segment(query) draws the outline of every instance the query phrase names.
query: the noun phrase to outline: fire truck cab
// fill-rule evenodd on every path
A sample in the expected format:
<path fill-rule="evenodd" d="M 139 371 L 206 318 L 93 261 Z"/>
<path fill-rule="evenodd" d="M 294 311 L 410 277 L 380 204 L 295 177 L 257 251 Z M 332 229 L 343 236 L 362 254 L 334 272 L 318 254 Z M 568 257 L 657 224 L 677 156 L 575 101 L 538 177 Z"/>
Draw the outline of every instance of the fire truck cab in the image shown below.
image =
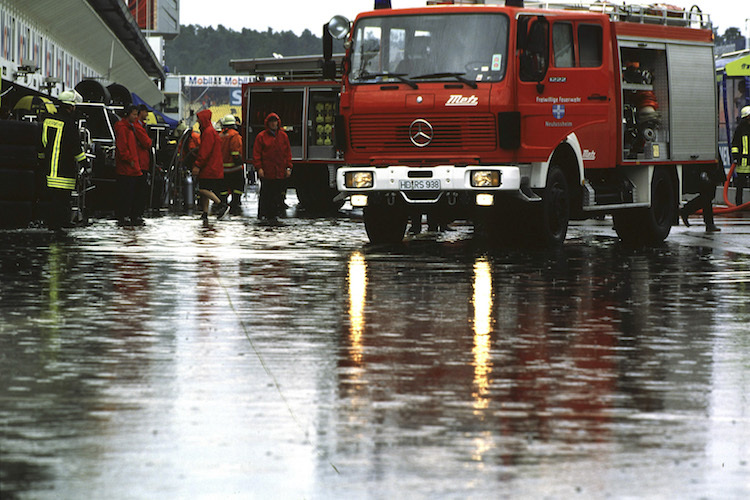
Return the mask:
<path fill-rule="evenodd" d="M 700 167 L 717 162 L 717 121 L 712 32 L 709 19 L 696 8 L 686 10 L 660 5 L 645 7 L 598 3 L 582 5 L 489 1 L 485 4 L 431 5 L 421 8 L 376 10 L 359 14 L 347 32 L 346 53 L 337 127 L 337 146 L 344 151 L 344 166 L 337 171 L 337 187 L 356 206 L 362 207 L 367 234 L 373 243 L 402 241 L 409 215 L 425 213 L 444 222 L 459 219 L 473 220 L 499 236 L 518 236 L 551 246 L 565 240 L 569 220 L 612 214 L 617 235 L 624 241 L 643 244 L 663 242 L 677 221 L 680 202 Z M 342 18 L 328 24 L 340 29 Z"/>

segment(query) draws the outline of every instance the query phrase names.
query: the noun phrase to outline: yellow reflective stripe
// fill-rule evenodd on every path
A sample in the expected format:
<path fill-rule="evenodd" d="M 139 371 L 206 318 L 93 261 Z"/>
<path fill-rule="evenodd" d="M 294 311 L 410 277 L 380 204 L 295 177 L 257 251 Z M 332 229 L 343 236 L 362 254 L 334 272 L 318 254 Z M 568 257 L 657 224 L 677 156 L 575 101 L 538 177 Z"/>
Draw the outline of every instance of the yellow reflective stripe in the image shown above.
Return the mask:
<path fill-rule="evenodd" d="M 231 155 L 235 156 L 239 156 L 240 154 L 240 152 L 238 151 L 233 151 L 235 152 L 231 152 Z"/>
<path fill-rule="evenodd" d="M 235 189 L 231 192 L 233 192 L 233 194 L 244 194 L 244 191 Z"/>
<path fill-rule="evenodd" d="M 743 136 L 742 139 L 743 150 L 742 154 L 747 156 L 749 151 L 748 148 L 748 136 Z"/>
<path fill-rule="evenodd" d="M 731 150 L 732 153 L 736 153 L 739 154 L 739 148 L 735 146 L 733 146 Z"/>
<path fill-rule="evenodd" d="M 74 159 L 79 162 L 81 162 L 85 160 L 86 158 L 86 156 L 84 152 L 79 153 L 81 154 L 76 155 Z"/>
<path fill-rule="evenodd" d="M 43 146 L 46 148 L 48 143 L 48 129 L 55 129 L 54 139 L 52 151 L 52 155 L 50 159 L 50 175 L 48 178 L 48 186 L 49 184 L 49 177 L 57 178 L 57 174 L 61 150 L 62 132 L 64 125 L 63 121 L 52 119 L 46 119 L 43 124 L 42 139 Z"/>
<path fill-rule="evenodd" d="M 235 164 L 232 162 L 228 162 L 230 163 L 225 162 L 224 164 L 223 162 L 223 165 L 225 168 L 229 167 L 233 167 Z"/>
<path fill-rule="evenodd" d="M 71 190 L 75 188 L 76 179 L 70 178 L 59 177 L 47 176 L 47 186 L 53 188 L 67 189 L 71 189 Z"/>

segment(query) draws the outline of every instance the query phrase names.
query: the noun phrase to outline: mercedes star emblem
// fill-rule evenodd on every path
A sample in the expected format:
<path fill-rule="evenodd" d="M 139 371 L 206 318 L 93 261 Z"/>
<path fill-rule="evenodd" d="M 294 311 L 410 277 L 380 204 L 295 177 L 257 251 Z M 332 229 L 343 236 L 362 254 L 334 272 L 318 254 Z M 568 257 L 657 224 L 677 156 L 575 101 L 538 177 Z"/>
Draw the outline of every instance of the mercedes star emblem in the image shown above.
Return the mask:
<path fill-rule="evenodd" d="M 433 138 L 433 127 L 427 120 L 421 119 L 416 119 L 411 124 L 409 130 L 411 142 L 417 147 L 424 147 L 430 144 Z"/>

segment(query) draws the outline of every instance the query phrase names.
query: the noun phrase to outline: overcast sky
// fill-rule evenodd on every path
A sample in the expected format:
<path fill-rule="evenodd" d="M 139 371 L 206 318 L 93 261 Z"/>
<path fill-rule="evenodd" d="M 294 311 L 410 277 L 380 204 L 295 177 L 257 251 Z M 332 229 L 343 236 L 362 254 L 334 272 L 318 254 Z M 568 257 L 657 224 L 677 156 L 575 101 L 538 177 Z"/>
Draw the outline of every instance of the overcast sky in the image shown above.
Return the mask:
<path fill-rule="evenodd" d="M 293 31 L 298 34 L 307 29 L 319 36 L 322 31 L 322 27 L 333 15 L 340 14 L 353 20 L 358 12 L 372 9 L 374 1 L 369 0 L 180 0 L 180 23 L 184 25 L 193 24 L 204 26 L 222 26 L 238 31 L 244 28 L 264 31 L 271 27 L 273 31 Z M 663 3 L 688 7 L 696 4 L 709 14 L 722 35 L 727 28 L 734 26 L 746 33 L 745 26 L 746 19 L 750 17 L 750 2 L 742 0 L 668 0 Z M 425 6 L 426 0 L 391 0 L 393 8 Z M 638 2 L 630 1 L 624 2 L 630 4 L 650 4 L 655 2 L 648 0 Z"/>

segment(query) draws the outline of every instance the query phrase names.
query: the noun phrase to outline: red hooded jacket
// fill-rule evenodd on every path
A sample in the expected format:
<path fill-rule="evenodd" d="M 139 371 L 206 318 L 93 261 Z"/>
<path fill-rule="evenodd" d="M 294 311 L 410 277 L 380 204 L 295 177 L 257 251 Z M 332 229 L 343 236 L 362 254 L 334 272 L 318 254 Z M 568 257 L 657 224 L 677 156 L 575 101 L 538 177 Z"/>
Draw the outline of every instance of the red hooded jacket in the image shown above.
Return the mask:
<path fill-rule="evenodd" d="M 221 146 L 221 140 L 211 121 L 211 110 L 207 109 L 197 112 L 197 116 L 201 129 L 201 136 L 199 149 L 195 164 L 200 170 L 199 179 L 223 179 L 224 173 Z"/>
<path fill-rule="evenodd" d="M 116 174 L 120 175 L 137 177 L 142 175 L 139 162 L 136 139 L 134 129 L 134 125 L 126 116 L 121 119 L 115 124 L 116 148 Z"/>
<path fill-rule="evenodd" d="M 290 144 L 287 134 L 281 127 L 279 116 L 275 113 L 270 113 L 265 120 L 266 129 L 260 132 L 256 137 L 253 149 L 253 165 L 256 170 L 263 170 L 264 177 L 270 179 L 282 179 L 286 178 L 286 168 L 292 168 L 292 160 Z M 279 127 L 275 133 L 268 128 L 269 119 L 273 117 L 279 120 Z"/>

